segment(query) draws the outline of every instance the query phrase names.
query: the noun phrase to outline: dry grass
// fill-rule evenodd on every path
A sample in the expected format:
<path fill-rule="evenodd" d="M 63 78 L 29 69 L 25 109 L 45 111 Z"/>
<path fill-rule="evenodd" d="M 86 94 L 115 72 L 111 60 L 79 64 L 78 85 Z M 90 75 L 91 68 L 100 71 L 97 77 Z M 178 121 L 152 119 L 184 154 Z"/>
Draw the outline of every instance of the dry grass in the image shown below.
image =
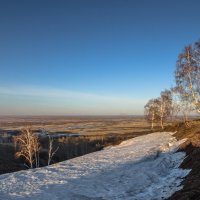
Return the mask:
<path fill-rule="evenodd" d="M 8 130 L 18 130 L 26 126 L 30 126 L 36 130 L 42 128 L 47 130 L 52 133 L 62 132 L 63 133 L 74 133 L 82 135 L 88 135 L 121 134 L 130 134 L 142 132 L 149 130 L 149 125 L 143 117 L 127 116 L 103 116 L 101 117 L 23 117 L 25 118 L 20 117 L 0 118 L 0 125 L 1 129 Z"/>

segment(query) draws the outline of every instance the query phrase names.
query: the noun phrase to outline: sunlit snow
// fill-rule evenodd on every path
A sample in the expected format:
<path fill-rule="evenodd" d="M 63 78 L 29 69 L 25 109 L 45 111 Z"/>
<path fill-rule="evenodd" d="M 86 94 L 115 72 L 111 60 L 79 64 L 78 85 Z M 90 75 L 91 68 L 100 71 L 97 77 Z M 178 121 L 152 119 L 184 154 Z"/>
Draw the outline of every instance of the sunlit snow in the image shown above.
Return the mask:
<path fill-rule="evenodd" d="M 119 146 L 110 147 L 98 152 L 93 153 L 49 166 L 41 168 L 2 175 L 0 177 L 0 199 L 7 200 L 22 200 L 26 199 L 31 200 L 90 200 L 112 200 L 116 199 L 137 200 L 160 200 L 168 197 L 176 191 L 182 188 L 181 183 L 184 177 L 188 174 L 190 170 L 183 170 L 178 167 L 186 155 L 182 152 L 176 152 L 178 146 L 183 141 L 178 141 L 173 137 L 172 133 L 163 132 L 161 133 L 154 133 L 147 135 L 134 138 L 123 142 Z"/>

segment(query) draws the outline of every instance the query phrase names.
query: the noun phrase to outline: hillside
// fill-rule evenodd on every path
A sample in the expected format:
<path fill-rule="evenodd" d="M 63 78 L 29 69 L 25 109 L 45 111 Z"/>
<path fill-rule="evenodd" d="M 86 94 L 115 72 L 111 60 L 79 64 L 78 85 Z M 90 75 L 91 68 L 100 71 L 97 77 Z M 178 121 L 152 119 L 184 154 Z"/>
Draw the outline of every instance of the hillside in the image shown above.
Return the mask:
<path fill-rule="evenodd" d="M 79 199 L 83 200 L 90 199 L 121 199 L 142 200 L 146 199 L 151 200 L 166 198 L 170 196 L 176 191 L 181 189 L 180 183 L 190 170 L 185 170 L 178 168 L 185 156 L 185 152 L 175 152 L 180 144 L 186 140 L 177 141 L 171 133 L 164 132 L 160 132 L 134 138 L 123 142 L 119 145 L 112 147 L 108 147 L 103 150 L 66 161 L 62 162 L 46 167 L 30 170 L 21 171 L 0 176 L 0 199 L 9 200 L 22 200 L 31 199 L 46 200 L 65 199 L 74 200 Z"/>
<path fill-rule="evenodd" d="M 165 131 L 177 131 L 175 135 L 174 135 L 177 139 L 188 138 L 187 142 L 183 143 L 180 147 L 180 151 L 182 151 L 186 152 L 187 156 L 186 158 L 180 166 L 184 169 L 192 169 L 191 171 L 183 182 L 184 186 L 180 191 L 178 191 L 167 200 L 199 200 L 200 198 L 200 120 L 194 120 L 196 121 L 191 121 L 186 125 L 183 123 L 178 123 L 172 126 L 167 127 Z"/>

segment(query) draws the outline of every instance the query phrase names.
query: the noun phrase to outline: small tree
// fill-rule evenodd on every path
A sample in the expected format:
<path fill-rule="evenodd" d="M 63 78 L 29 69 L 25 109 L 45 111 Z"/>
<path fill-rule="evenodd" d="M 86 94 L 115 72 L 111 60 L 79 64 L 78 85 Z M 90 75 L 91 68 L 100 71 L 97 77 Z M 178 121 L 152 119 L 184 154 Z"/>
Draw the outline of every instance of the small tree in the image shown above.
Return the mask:
<path fill-rule="evenodd" d="M 171 113 L 171 121 L 175 120 L 180 112 L 181 110 L 180 99 L 180 95 L 176 87 L 172 88 L 171 89 L 172 98 Z"/>
<path fill-rule="evenodd" d="M 173 88 L 173 91 L 176 96 L 176 100 L 179 108 L 179 112 L 183 114 L 183 118 L 186 125 L 187 123 L 189 114 L 194 110 L 195 110 L 193 103 L 192 105 L 191 103 L 188 96 L 187 95 L 183 95 L 182 90 L 182 89 L 178 87 L 174 87 L 176 88 Z"/>
<path fill-rule="evenodd" d="M 160 97 L 156 99 L 156 101 L 158 109 L 158 117 L 160 121 L 160 125 L 163 130 L 164 126 L 164 121 L 170 116 L 172 108 L 172 94 L 170 90 L 164 90 L 166 91 L 162 91 Z"/>
<path fill-rule="evenodd" d="M 14 140 L 18 148 L 18 150 L 15 155 L 17 157 L 15 158 L 23 157 L 27 163 L 28 164 L 24 164 L 29 168 L 33 168 L 33 167 L 35 163 L 35 167 L 39 167 L 39 157 L 40 145 L 39 140 L 37 135 L 33 133 L 33 132 L 30 128 L 26 128 L 21 131 L 21 134 L 15 137 Z"/>
<path fill-rule="evenodd" d="M 48 157 L 48 164 L 49 166 L 51 162 L 53 157 L 59 148 L 58 146 L 55 150 L 53 147 L 53 139 L 49 136 L 51 135 L 48 135 L 49 141 Z"/>
<path fill-rule="evenodd" d="M 145 108 L 145 116 L 146 120 L 150 122 L 151 124 L 151 129 L 154 129 L 154 125 L 157 119 L 158 119 L 157 115 L 157 111 L 158 107 L 157 101 L 156 99 L 152 99 L 148 101 L 144 108 Z"/>

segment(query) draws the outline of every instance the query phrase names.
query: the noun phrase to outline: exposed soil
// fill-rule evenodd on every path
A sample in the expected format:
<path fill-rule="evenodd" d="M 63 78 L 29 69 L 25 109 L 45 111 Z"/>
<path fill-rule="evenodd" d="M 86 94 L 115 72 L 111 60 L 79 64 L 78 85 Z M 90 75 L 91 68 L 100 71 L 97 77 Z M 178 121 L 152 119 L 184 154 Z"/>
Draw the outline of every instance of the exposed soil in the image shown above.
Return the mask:
<path fill-rule="evenodd" d="M 177 131 L 175 135 L 176 138 L 179 139 L 188 138 L 188 141 L 181 145 L 180 147 L 180 151 L 185 151 L 187 155 L 187 156 L 183 162 L 180 167 L 184 169 L 192 169 L 191 171 L 182 183 L 185 186 L 179 191 L 178 191 L 171 196 L 168 200 L 200 200 L 200 120 L 196 120 L 194 121 L 189 122 L 186 124 L 182 123 L 178 123 L 172 126 L 166 127 L 165 131 Z"/>

